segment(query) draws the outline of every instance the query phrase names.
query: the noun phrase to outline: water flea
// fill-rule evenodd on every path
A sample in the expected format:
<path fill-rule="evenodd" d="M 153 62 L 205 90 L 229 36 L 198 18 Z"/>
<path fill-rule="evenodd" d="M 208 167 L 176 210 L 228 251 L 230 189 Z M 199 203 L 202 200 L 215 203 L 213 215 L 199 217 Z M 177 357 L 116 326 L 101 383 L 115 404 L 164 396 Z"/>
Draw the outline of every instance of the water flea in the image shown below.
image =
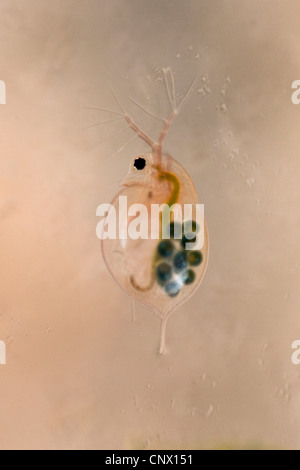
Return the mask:
<path fill-rule="evenodd" d="M 205 220 L 199 227 L 194 219 L 197 211 L 190 212 L 187 221 L 183 224 L 180 212 L 184 210 L 186 204 L 198 205 L 199 201 L 190 176 L 183 166 L 172 157 L 164 152 L 163 144 L 171 126 L 198 83 L 205 99 L 211 91 L 209 76 L 203 76 L 200 85 L 198 76 L 187 86 L 185 93 L 180 102 L 176 93 L 174 76 L 171 69 L 168 67 L 161 70 L 155 69 L 153 73 L 153 82 L 159 81 L 158 86 L 164 86 L 168 103 L 163 116 L 157 115 L 155 109 L 151 109 L 149 97 L 145 96 L 144 103 L 148 101 L 149 109 L 130 98 L 131 102 L 149 116 L 161 122 L 160 134 L 153 138 L 147 135 L 136 119 L 135 115 L 130 116 L 113 91 L 113 97 L 118 109 L 94 108 L 108 114 L 108 121 L 124 119 L 124 127 L 110 136 L 113 137 L 128 130 L 128 140 L 118 149 L 105 159 L 106 163 L 119 153 L 137 137 L 148 147 L 147 153 L 136 153 L 131 160 L 128 174 L 122 182 L 122 186 L 110 206 L 109 214 L 100 223 L 103 256 L 107 267 L 117 283 L 133 300 L 143 304 L 159 316 L 161 328 L 159 352 L 163 353 L 166 349 L 165 344 L 166 328 L 169 317 L 177 308 L 185 302 L 201 283 L 204 276 L 208 258 L 208 237 Z M 162 218 L 156 226 L 158 231 L 154 236 L 151 230 L 151 239 L 143 237 L 106 237 L 106 228 L 111 214 L 115 214 L 120 227 L 127 233 L 126 227 L 130 224 L 136 235 L 142 223 L 142 212 L 137 215 L 122 215 L 122 200 L 127 197 L 130 204 L 147 206 L 147 214 L 144 218 L 148 217 L 153 205 L 168 206 L 161 210 Z M 202 253 L 197 251 L 189 253 L 188 248 L 193 248 L 198 230 L 204 238 Z M 163 219 L 169 208 L 171 218 Z M 201 269 L 193 269 L 201 263 Z M 184 288 L 192 283 L 192 289 Z M 132 320 L 135 313 L 132 308 Z M 218 148 L 223 145 L 218 141 Z M 176 205 L 176 210 L 171 208 Z"/>

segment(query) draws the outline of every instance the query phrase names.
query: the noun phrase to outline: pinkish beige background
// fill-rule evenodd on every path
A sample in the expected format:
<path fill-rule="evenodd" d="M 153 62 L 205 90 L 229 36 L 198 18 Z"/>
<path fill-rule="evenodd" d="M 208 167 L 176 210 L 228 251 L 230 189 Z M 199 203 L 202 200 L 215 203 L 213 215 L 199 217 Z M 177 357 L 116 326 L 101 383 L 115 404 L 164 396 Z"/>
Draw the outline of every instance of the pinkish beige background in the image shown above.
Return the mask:
<path fill-rule="evenodd" d="M 299 151 L 300 108 L 291 104 L 291 82 L 300 78 L 299 37 L 299 0 L 188 0 L 184 1 L 66 0 L 0 0 L 0 78 L 7 84 L 7 104 L 0 107 L 0 338 L 7 344 L 7 365 L 0 365 L 0 449 L 103 449 L 252 447 L 300 449 L 300 368 L 291 364 L 291 342 L 300 338 Z M 146 148 L 136 140 L 103 166 L 103 161 L 131 137 L 130 129 L 105 140 L 124 126 L 121 122 L 84 130 L 107 116 L 83 107 L 87 105 L 116 108 L 109 90 L 112 85 L 123 103 L 152 137 L 157 133 L 157 124 L 125 100 L 131 96 L 163 116 L 169 109 L 158 70 L 168 65 L 173 68 L 179 96 L 183 94 L 191 80 L 199 72 L 198 86 L 168 135 L 165 148 L 192 173 L 199 195 L 205 205 L 212 251 L 207 275 L 198 293 L 171 317 L 167 334 L 169 354 L 162 358 L 157 355 L 159 322 L 151 313 L 138 306 L 132 322 L 130 303 L 106 272 L 96 234 L 96 206 L 113 198 L 134 154 Z"/>

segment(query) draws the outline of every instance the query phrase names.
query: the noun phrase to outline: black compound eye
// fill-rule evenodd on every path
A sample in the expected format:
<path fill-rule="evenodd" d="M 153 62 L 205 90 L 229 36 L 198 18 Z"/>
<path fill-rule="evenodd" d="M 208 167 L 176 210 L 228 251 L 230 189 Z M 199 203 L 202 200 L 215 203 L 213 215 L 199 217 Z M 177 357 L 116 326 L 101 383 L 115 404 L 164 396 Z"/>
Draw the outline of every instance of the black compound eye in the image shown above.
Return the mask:
<path fill-rule="evenodd" d="M 134 167 L 138 170 L 143 170 L 145 168 L 146 164 L 146 160 L 143 158 L 140 157 L 138 158 L 134 161 Z"/>

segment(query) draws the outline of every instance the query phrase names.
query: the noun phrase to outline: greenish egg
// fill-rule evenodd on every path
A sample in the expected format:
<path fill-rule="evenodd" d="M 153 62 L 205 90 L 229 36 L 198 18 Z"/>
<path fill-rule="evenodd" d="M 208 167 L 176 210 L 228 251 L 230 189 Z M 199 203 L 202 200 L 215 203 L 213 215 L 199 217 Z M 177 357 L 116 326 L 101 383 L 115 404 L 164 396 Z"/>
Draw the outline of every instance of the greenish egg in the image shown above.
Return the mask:
<path fill-rule="evenodd" d="M 177 296 L 180 291 L 181 287 L 181 285 L 177 282 L 173 281 L 175 282 L 171 282 L 168 284 L 167 285 L 165 289 L 167 294 L 169 297 L 173 297 Z"/>
<path fill-rule="evenodd" d="M 187 255 L 187 257 L 189 265 L 194 266 L 194 267 L 198 266 L 202 263 L 203 259 L 203 256 L 201 252 L 199 251 L 189 251 Z"/>
<path fill-rule="evenodd" d="M 183 277 L 183 281 L 185 285 L 189 285 L 193 283 L 196 277 L 196 276 L 193 270 L 188 270 L 184 273 Z"/>
<path fill-rule="evenodd" d="M 164 258 L 168 258 L 172 256 L 174 248 L 172 242 L 168 240 L 163 240 L 165 241 L 160 242 L 157 249 L 159 255 Z"/>
<path fill-rule="evenodd" d="M 172 268 L 168 263 L 162 262 L 164 263 L 159 264 L 156 269 L 156 274 L 157 280 L 160 285 L 163 285 L 171 279 L 172 275 Z"/>
<path fill-rule="evenodd" d="M 183 270 L 186 269 L 187 265 L 187 253 L 184 251 L 179 251 L 175 256 L 173 261 L 175 269 L 178 272 Z"/>

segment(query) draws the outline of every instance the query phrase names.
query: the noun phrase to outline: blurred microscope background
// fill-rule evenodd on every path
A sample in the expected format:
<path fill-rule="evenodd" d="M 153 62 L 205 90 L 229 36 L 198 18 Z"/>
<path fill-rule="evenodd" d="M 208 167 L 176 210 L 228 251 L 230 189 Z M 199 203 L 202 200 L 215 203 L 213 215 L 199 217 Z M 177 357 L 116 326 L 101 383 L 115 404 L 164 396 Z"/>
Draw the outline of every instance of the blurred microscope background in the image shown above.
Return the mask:
<path fill-rule="evenodd" d="M 298 0 L 174 0 L 170 1 L 106 0 L 39 0 L 0 0 L 0 77 L 7 85 L 7 105 L 0 105 L 0 336 L 7 346 L 7 364 L 0 366 L 0 449 L 136 449 L 261 448 L 300 449 L 300 367 L 291 363 L 292 341 L 300 339 L 299 150 L 300 107 L 291 104 L 291 83 L 300 78 L 299 23 L 300 6 Z M 195 76 L 199 77 L 193 93 L 171 129 L 164 148 L 192 174 L 200 200 L 204 205 L 210 236 L 210 259 L 207 274 L 198 292 L 170 318 L 167 333 L 168 355 L 158 357 L 159 320 L 140 305 L 132 318 L 130 301 L 120 290 L 106 270 L 96 235 L 96 207 L 114 197 L 134 155 L 148 148 L 136 139 L 107 161 L 132 135 L 122 121 L 95 127 L 89 126 L 107 120 L 107 114 L 85 107 L 96 106 L 117 109 L 110 88 L 149 135 L 156 137 L 160 124 L 132 105 L 130 96 L 158 115 L 168 116 L 169 107 L 161 76 L 161 67 L 172 67 L 178 96 L 182 96 Z"/>

